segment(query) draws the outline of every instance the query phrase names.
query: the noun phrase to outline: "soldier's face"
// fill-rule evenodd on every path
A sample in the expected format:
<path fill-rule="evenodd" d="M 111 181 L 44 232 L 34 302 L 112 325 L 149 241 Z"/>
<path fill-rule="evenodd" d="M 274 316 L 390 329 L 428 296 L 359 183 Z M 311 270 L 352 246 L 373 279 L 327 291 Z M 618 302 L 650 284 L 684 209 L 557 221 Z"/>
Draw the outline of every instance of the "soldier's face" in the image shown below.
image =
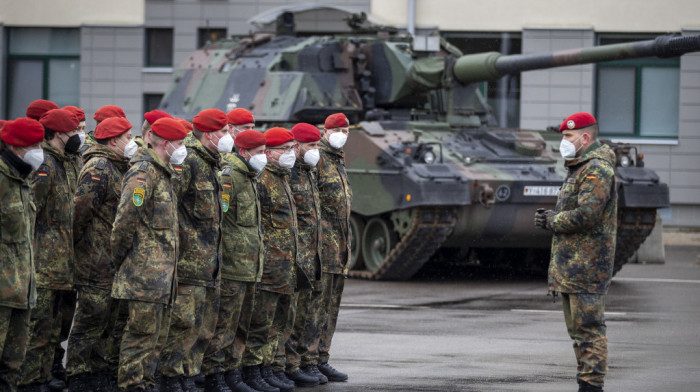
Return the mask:
<path fill-rule="evenodd" d="M 324 138 L 328 141 L 330 137 L 333 133 L 340 132 L 346 134 L 344 135 L 349 135 L 349 127 L 339 127 L 341 128 L 324 129 Z"/>
<path fill-rule="evenodd" d="M 275 165 L 279 165 L 279 159 L 281 155 L 287 152 L 294 150 L 296 143 L 295 141 L 290 141 L 285 143 L 278 146 L 272 147 L 266 149 L 266 153 L 268 160 L 274 162 Z"/>
<path fill-rule="evenodd" d="M 583 146 L 588 144 L 590 140 L 590 135 L 586 132 L 575 130 L 566 130 L 562 132 L 562 139 L 571 142 L 575 146 L 577 151 Z"/>
<path fill-rule="evenodd" d="M 235 138 L 235 136 L 244 131 L 254 129 L 255 125 L 254 123 L 241 124 L 237 125 L 231 124 L 229 123 L 228 125 L 233 137 Z"/>
<path fill-rule="evenodd" d="M 303 160 L 304 154 L 308 151 L 314 149 L 318 149 L 320 145 L 318 141 L 315 142 L 301 143 L 300 142 L 298 150 L 297 157 L 298 158 Z"/>
<path fill-rule="evenodd" d="M 85 121 L 81 121 L 79 124 L 78 128 L 78 132 L 80 133 L 84 133 L 86 129 L 86 123 Z"/>
<path fill-rule="evenodd" d="M 249 160 L 252 156 L 260 154 L 265 154 L 266 150 L 266 146 L 262 145 L 252 149 L 243 150 L 241 151 L 245 151 L 245 155 L 241 154 L 245 158 Z"/>

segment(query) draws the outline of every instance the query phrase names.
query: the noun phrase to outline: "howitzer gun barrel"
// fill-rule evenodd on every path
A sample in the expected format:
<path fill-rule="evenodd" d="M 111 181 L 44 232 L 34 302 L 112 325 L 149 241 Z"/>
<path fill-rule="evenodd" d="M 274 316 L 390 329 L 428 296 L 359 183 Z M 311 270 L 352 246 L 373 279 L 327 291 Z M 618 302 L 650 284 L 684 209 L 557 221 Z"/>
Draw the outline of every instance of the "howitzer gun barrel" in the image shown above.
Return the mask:
<path fill-rule="evenodd" d="M 462 56 L 456 62 L 453 68 L 453 72 L 456 78 L 463 83 L 469 83 L 496 79 L 508 74 L 516 73 L 531 70 L 551 68 L 572 65 L 594 63 L 608 61 L 647 57 L 670 57 L 679 56 L 686 53 L 700 51 L 700 35 L 689 36 L 667 35 L 658 37 L 653 40 L 607 45 L 545 53 L 539 53 L 516 55 L 502 55 L 496 52 L 489 52 Z"/>

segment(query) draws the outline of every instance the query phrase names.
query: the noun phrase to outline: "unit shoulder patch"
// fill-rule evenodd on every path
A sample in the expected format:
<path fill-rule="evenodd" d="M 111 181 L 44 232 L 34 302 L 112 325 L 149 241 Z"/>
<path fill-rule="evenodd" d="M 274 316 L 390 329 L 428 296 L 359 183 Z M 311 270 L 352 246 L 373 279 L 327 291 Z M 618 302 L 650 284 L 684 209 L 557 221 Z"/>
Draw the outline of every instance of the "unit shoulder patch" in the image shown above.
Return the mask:
<path fill-rule="evenodd" d="M 145 196 L 145 190 L 142 188 L 134 188 L 132 199 L 133 199 L 133 204 L 138 207 L 139 207 L 143 204 Z"/>
<path fill-rule="evenodd" d="M 100 170 L 104 170 L 106 167 L 107 163 L 107 159 L 106 158 L 103 158 L 99 159 L 95 167 L 96 169 Z"/>
<path fill-rule="evenodd" d="M 149 163 L 145 161 L 143 162 L 142 162 L 137 166 L 137 170 L 142 171 L 148 171 L 149 165 Z"/>
<path fill-rule="evenodd" d="M 223 194 L 222 197 L 222 206 L 223 212 L 227 212 L 229 208 L 229 206 L 230 196 L 227 194 Z"/>

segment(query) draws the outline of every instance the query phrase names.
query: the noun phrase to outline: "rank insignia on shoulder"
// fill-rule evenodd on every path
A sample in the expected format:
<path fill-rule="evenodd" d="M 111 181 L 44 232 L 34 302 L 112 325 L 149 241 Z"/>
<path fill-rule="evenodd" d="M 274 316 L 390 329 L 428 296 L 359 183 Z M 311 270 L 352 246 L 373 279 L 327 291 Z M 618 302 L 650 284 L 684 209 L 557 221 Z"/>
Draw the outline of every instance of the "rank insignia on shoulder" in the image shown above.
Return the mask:
<path fill-rule="evenodd" d="M 105 159 L 100 159 L 96 165 L 96 169 L 103 170 L 106 168 L 107 160 Z"/>
<path fill-rule="evenodd" d="M 230 197 L 228 194 L 224 194 L 223 196 L 222 194 L 222 206 L 223 212 L 227 212 L 229 208 L 229 203 Z"/>
<path fill-rule="evenodd" d="M 149 163 L 147 162 L 143 162 L 138 166 L 138 170 L 143 171 L 147 171 L 149 166 Z"/>
<path fill-rule="evenodd" d="M 134 205 L 138 207 L 142 205 L 144 201 L 145 194 L 145 190 L 141 188 L 135 188 L 133 192 L 133 201 Z"/>
<path fill-rule="evenodd" d="M 228 166 L 224 168 L 222 172 L 222 175 L 230 176 L 232 169 L 232 168 Z"/>

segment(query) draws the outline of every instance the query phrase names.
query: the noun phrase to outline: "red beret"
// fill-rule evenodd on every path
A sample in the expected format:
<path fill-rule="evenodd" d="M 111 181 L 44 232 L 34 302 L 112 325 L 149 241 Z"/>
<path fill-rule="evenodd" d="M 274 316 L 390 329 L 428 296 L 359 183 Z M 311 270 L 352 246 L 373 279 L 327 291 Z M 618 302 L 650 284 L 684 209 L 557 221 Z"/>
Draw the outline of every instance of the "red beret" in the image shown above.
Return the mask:
<path fill-rule="evenodd" d="M 61 109 L 66 110 L 67 110 L 74 114 L 78 119 L 80 121 L 85 121 L 86 118 L 85 113 L 83 110 L 75 106 L 69 105 L 65 106 Z"/>
<path fill-rule="evenodd" d="M 294 139 L 299 142 L 306 143 L 319 141 L 321 138 L 321 134 L 319 130 L 316 126 L 306 123 L 297 123 L 291 130 L 294 136 Z"/>
<path fill-rule="evenodd" d="M 237 147 L 244 149 L 252 149 L 266 144 L 266 136 L 262 133 L 258 131 L 254 130 L 246 130 L 241 132 L 234 138 L 234 142 Z"/>
<path fill-rule="evenodd" d="M 151 131 L 157 135 L 167 140 L 171 140 L 171 141 L 184 139 L 187 135 L 187 131 L 184 127 L 181 122 L 176 119 L 172 118 L 162 118 L 155 121 L 151 126 Z"/>
<path fill-rule="evenodd" d="M 236 125 L 252 123 L 256 123 L 255 122 L 253 115 L 250 111 L 242 108 L 236 108 L 227 113 L 228 124 L 229 123 Z"/>
<path fill-rule="evenodd" d="M 76 116 L 68 110 L 60 109 L 54 109 L 47 112 L 41 117 L 39 121 L 44 127 L 56 132 L 63 132 L 61 133 L 69 132 L 77 128 L 80 122 Z"/>
<path fill-rule="evenodd" d="M 324 124 L 324 129 L 331 129 L 345 127 L 349 127 L 349 122 L 346 116 L 342 113 L 336 113 L 327 117 Z"/>
<path fill-rule="evenodd" d="M 144 114 L 144 117 L 148 123 L 152 125 L 155 121 L 161 118 L 171 118 L 173 117 L 169 114 L 163 111 L 159 110 L 153 110 Z"/>
<path fill-rule="evenodd" d="M 266 145 L 269 147 L 274 147 L 290 141 L 294 140 L 294 136 L 291 131 L 284 128 L 278 127 L 273 128 L 269 129 L 264 133 Z"/>
<path fill-rule="evenodd" d="M 119 136 L 128 131 L 132 128 L 132 124 L 125 118 L 119 117 L 112 117 L 106 119 L 98 124 L 95 130 L 94 135 L 94 139 L 106 139 Z"/>
<path fill-rule="evenodd" d="M 114 117 L 126 117 L 124 112 L 119 106 L 113 105 L 106 105 L 99 108 L 95 113 L 93 117 L 95 121 L 99 122 L 103 121 L 107 118 Z"/>
<path fill-rule="evenodd" d="M 192 121 L 194 128 L 202 132 L 213 132 L 221 130 L 227 126 L 227 118 L 225 113 L 218 109 L 205 109 L 197 114 Z"/>
<path fill-rule="evenodd" d="M 0 120 L 0 128 L 1 130 L 2 126 L 5 126 L 3 125 L 9 121 L 7 120 Z"/>
<path fill-rule="evenodd" d="M 193 126 L 191 122 L 184 119 L 178 118 L 176 119 L 180 121 L 180 122 L 185 128 L 188 133 L 193 131 Z"/>
<path fill-rule="evenodd" d="M 44 113 L 50 110 L 57 109 L 60 107 L 54 102 L 42 99 L 33 101 L 27 108 L 26 113 L 27 117 L 34 119 L 38 121 Z"/>
<path fill-rule="evenodd" d="M 580 112 L 571 115 L 564 120 L 559 129 L 560 133 L 566 130 L 576 130 L 588 127 L 597 123 L 596 119 L 591 114 L 584 112 Z"/>
<path fill-rule="evenodd" d="M 18 118 L 11 121 L 7 121 L 0 131 L 0 138 L 6 143 L 18 147 L 27 147 L 41 142 L 44 138 L 44 127 L 37 121 L 28 117 L 26 118 Z"/>

